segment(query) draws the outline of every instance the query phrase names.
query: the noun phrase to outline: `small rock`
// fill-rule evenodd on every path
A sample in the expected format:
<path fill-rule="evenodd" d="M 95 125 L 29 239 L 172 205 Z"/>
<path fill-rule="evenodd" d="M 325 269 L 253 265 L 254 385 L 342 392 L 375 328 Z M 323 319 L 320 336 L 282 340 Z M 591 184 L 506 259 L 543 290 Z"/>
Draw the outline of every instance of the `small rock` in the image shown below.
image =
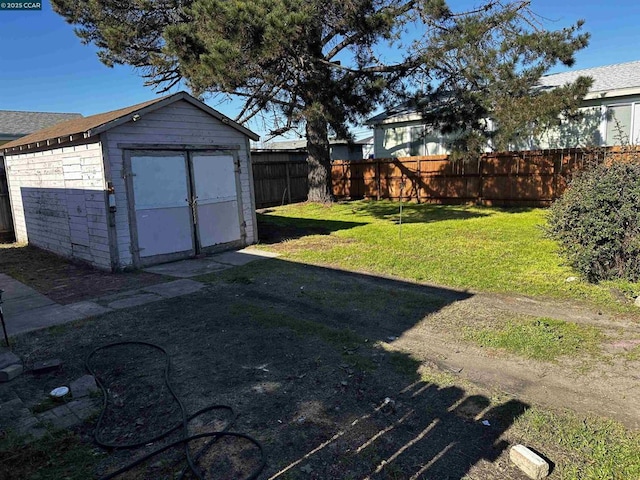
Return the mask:
<path fill-rule="evenodd" d="M 343 381 L 342 380 L 341 385 L 346 387 L 347 385 L 348 387 L 348 383 L 347 381 Z"/>
<path fill-rule="evenodd" d="M 386 397 L 380 410 L 384 413 L 391 413 L 395 412 L 396 402 L 392 399 L 388 397 Z"/>
<path fill-rule="evenodd" d="M 73 398 L 79 398 L 87 396 L 91 394 L 98 391 L 98 387 L 93 376 L 91 375 L 84 375 L 71 383 L 70 387 Z"/>
<path fill-rule="evenodd" d="M 23 373 L 23 366 L 20 364 L 16 364 L 3 368 L 0 372 L 0 382 L 7 382 L 15 378 Z"/>
<path fill-rule="evenodd" d="M 388 336 L 387 339 L 388 342 L 392 342 L 396 340 L 397 340 L 398 337 L 396 336 Z"/>
<path fill-rule="evenodd" d="M 636 298 L 634 302 L 634 304 L 636 307 L 640 307 L 640 296 L 636 297 Z"/>
<path fill-rule="evenodd" d="M 4 369 L 6 367 L 16 364 L 20 364 L 21 362 L 20 358 L 17 356 L 12 352 L 6 352 L 2 354 L 0 354 L 0 369 Z"/>
<path fill-rule="evenodd" d="M 525 446 L 519 444 L 514 446 L 510 450 L 510 460 L 530 478 L 534 480 L 539 480 L 549 475 L 549 464 L 537 454 Z"/>
<path fill-rule="evenodd" d="M 32 372 L 35 374 L 41 374 L 50 372 L 61 368 L 63 363 L 61 359 L 51 359 L 43 361 L 33 363 Z"/>
<path fill-rule="evenodd" d="M 567 277 L 565 281 L 566 282 L 568 283 L 577 281 L 578 279 L 578 278 L 574 276 L 569 276 L 571 277 Z"/>

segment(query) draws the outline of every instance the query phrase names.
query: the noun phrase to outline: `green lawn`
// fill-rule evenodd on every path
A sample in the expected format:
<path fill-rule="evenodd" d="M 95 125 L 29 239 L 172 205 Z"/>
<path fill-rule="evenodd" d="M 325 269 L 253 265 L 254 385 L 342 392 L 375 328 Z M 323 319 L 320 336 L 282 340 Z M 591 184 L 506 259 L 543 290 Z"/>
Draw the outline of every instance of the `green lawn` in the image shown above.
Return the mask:
<path fill-rule="evenodd" d="M 500 327 L 482 328 L 472 325 L 463 328 L 463 338 L 471 341 L 483 347 L 499 348 L 524 357 L 545 361 L 554 361 L 560 357 L 583 354 L 597 355 L 603 338 L 602 332 L 595 327 L 546 318 L 521 317 L 507 322 Z"/>
<path fill-rule="evenodd" d="M 404 204 L 400 227 L 399 203 L 384 201 L 377 202 L 355 201 L 326 206 L 315 204 L 297 204 L 275 208 L 259 216 L 260 225 L 270 231 L 281 229 L 283 237 L 292 239 L 269 247 L 285 255 L 287 259 L 393 276 L 416 281 L 478 291 L 510 293 L 574 300 L 585 300 L 607 308 L 615 305 L 617 310 L 632 310 L 631 302 L 619 301 L 625 296 L 630 300 L 640 293 L 640 285 L 626 282 L 609 282 L 593 285 L 581 280 L 567 282 L 567 277 L 578 277 L 577 273 L 564 264 L 555 242 L 545 237 L 543 229 L 546 211 L 542 209 L 504 209 L 483 207 Z"/>

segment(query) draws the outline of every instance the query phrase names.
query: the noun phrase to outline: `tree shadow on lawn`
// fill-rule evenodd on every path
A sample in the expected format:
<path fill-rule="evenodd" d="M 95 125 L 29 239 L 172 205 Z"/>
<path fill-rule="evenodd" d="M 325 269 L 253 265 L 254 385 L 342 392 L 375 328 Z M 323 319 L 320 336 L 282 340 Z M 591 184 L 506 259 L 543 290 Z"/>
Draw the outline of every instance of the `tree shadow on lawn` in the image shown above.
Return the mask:
<path fill-rule="evenodd" d="M 404 202 L 402 204 L 402 223 L 430 223 L 449 220 L 462 220 L 489 216 L 493 212 L 480 212 L 476 209 L 472 210 L 469 205 L 451 205 L 423 204 Z M 353 211 L 356 217 L 360 215 L 372 216 L 379 219 L 393 221 L 391 222 L 398 223 L 400 216 L 400 202 L 378 201 L 371 201 L 367 202 L 359 202 L 354 205 Z"/>
<path fill-rule="evenodd" d="M 348 222 L 333 220 L 321 220 L 302 218 L 288 217 L 262 214 L 258 213 L 257 216 L 259 242 L 263 244 L 272 244 L 279 243 L 285 240 L 297 239 L 309 235 L 327 235 L 335 231 L 349 229 L 367 224 L 362 222 Z"/>
<path fill-rule="evenodd" d="M 115 341 L 138 339 L 163 345 L 172 359 L 171 380 L 190 413 L 212 403 L 232 405 L 241 415 L 230 430 L 249 434 L 263 442 L 268 461 L 260 479 L 411 479 L 415 478 L 460 479 L 471 473 L 475 478 L 523 478 L 506 460 L 505 432 L 529 406 L 516 400 L 493 405 L 490 399 L 456 386 L 442 385 L 421 374 L 423 366 L 407 352 L 389 351 L 396 337 L 417 324 L 423 317 L 452 303 L 470 297 L 468 293 L 272 259 L 246 265 L 198 280 L 211 282 L 205 289 L 193 294 L 101 316 L 93 321 L 83 321 L 61 328 L 18 336 L 15 352 L 31 361 L 55 357 L 63 358 L 66 368 L 55 378 L 40 379 L 24 375 L 11 382 L 21 399 L 36 398 L 53 383 L 63 385 L 83 374 L 83 359 L 93 348 Z M 130 441 L 156 433 L 146 429 L 158 427 L 156 419 L 180 421 L 172 407 L 158 400 L 163 388 L 158 368 L 145 368 L 145 349 L 133 349 L 104 362 L 104 368 L 114 370 L 124 404 L 109 403 L 110 408 L 118 409 L 117 433 Z M 96 467 L 101 476 L 134 459 L 134 452 L 118 450 Z M 142 466 L 139 478 L 159 478 L 156 459 Z M 228 450 L 241 457 L 242 446 Z M 500 469 L 493 464 L 500 458 Z"/>
<path fill-rule="evenodd" d="M 413 202 L 402 202 L 402 223 L 430 223 L 449 220 L 462 220 L 486 217 L 494 215 L 496 211 L 507 213 L 523 213 L 531 210 L 531 207 L 495 207 L 481 211 L 483 207 L 469 204 L 450 205 L 417 203 Z M 355 202 L 352 209 L 356 219 L 360 216 L 369 216 L 398 223 L 400 218 L 400 202 L 380 201 Z"/>

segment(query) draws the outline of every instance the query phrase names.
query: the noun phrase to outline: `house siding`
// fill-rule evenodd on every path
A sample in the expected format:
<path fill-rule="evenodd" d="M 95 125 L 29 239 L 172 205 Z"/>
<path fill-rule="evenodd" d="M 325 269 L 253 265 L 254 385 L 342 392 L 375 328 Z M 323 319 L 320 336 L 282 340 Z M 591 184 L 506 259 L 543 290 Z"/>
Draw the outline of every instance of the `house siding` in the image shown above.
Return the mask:
<path fill-rule="evenodd" d="M 95 142 L 30 153 L 6 156 L 9 190 L 13 211 L 16 241 L 34 245 L 65 257 L 81 260 L 103 269 L 111 269 L 111 261 L 106 214 L 104 166 L 99 142 Z"/>
<path fill-rule="evenodd" d="M 404 122 L 377 125 L 374 129 L 374 153 L 377 158 L 396 158 L 412 156 L 413 153 L 419 156 L 430 155 L 439 155 L 448 153 L 445 146 L 446 138 L 439 134 L 424 129 L 423 123 L 419 120 Z M 417 151 L 413 152 L 411 147 L 412 141 L 416 141 L 420 145 L 415 147 Z"/>
<path fill-rule="evenodd" d="M 611 124 L 613 120 L 607 116 L 607 107 L 629 106 L 629 116 L 626 120 L 624 135 L 628 136 L 628 142 L 632 144 L 640 144 L 640 95 L 628 95 L 626 96 L 608 96 L 604 98 L 584 100 L 579 109 L 583 116 L 577 119 L 560 118 L 561 124 L 544 131 L 536 137 L 532 136 L 510 146 L 510 150 L 553 149 L 620 145 L 620 140 Z M 374 126 L 374 154 L 378 158 L 406 157 L 411 156 L 412 129 L 422 126 L 421 120 L 406 121 L 407 115 L 402 115 L 397 118 L 391 117 Z M 447 154 L 446 141 L 441 135 L 431 134 L 427 131 L 419 151 L 419 155 L 434 155 Z"/>
<path fill-rule="evenodd" d="M 245 222 L 246 244 L 256 243 L 257 239 L 257 231 L 255 225 L 255 217 L 252 207 L 251 169 L 247 138 L 244 134 L 220 121 L 186 101 L 181 100 L 144 115 L 135 122 L 131 121 L 113 128 L 102 134 L 105 144 L 105 151 L 108 162 L 108 180 L 113 183 L 116 204 L 115 223 L 117 250 L 120 268 L 133 266 L 133 259 L 126 184 L 124 176 L 124 153 L 120 145 L 127 144 L 144 144 L 155 149 L 157 144 L 184 145 L 201 145 L 205 146 L 224 145 L 238 147 L 235 152 L 240 160 L 240 183 L 243 220 Z"/>

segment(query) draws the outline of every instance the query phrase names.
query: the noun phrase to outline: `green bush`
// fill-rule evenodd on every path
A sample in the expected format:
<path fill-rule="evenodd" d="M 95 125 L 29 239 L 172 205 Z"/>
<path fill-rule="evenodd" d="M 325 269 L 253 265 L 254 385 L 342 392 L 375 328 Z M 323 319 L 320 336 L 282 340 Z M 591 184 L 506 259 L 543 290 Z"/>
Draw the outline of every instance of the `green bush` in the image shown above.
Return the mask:
<path fill-rule="evenodd" d="M 616 162 L 610 165 L 601 164 L 585 171 L 576 176 L 563 196 L 552 205 L 548 218 L 548 234 L 560 243 L 563 254 L 574 268 L 592 282 L 615 279 L 624 279 L 634 282 L 640 280 L 640 164 Z"/>

